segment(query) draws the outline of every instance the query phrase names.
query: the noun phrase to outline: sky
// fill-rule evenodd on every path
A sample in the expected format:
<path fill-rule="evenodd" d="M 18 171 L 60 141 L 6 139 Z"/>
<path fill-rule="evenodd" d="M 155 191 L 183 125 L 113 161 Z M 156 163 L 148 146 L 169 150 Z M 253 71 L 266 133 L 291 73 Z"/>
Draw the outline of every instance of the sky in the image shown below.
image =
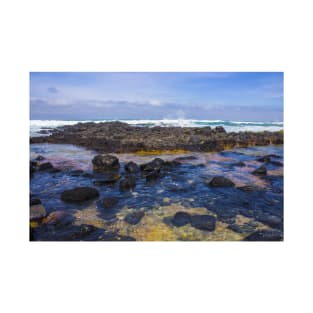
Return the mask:
<path fill-rule="evenodd" d="M 283 121 L 283 72 L 277 72 L 124 72 L 30 72 L 30 118 L 45 120 L 132 119 L 195 119 L 214 120 L 218 119 L 236 121 Z"/>

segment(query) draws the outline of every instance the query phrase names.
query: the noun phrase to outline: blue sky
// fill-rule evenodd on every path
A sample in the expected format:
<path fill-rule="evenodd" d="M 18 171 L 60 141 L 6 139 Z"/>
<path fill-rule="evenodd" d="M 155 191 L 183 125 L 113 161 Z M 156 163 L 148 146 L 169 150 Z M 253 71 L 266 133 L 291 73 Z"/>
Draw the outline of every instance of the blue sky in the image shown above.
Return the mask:
<path fill-rule="evenodd" d="M 283 72 L 138 72 L 92 73 L 82 72 L 31 72 L 30 77 L 30 119 L 39 119 L 82 120 L 87 119 L 154 119 L 173 118 L 242 120 L 249 121 L 283 121 Z"/>

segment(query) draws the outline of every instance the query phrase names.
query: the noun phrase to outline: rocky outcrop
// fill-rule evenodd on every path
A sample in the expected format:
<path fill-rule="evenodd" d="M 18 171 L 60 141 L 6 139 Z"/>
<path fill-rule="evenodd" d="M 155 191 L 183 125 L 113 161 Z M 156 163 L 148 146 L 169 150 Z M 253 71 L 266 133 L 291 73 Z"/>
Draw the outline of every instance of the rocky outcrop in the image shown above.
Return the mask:
<path fill-rule="evenodd" d="M 234 187 L 235 185 L 231 180 L 222 176 L 216 176 L 212 178 L 212 180 L 207 183 L 210 187 Z"/>
<path fill-rule="evenodd" d="M 107 171 L 118 170 L 120 166 L 118 158 L 112 155 L 106 154 L 104 155 L 98 155 L 94 157 L 92 161 L 93 165 L 93 170 L 96 172 L 103 172 Z"/>
<path fill-rule="evenodd" d="M 257 146 L 283 143 L 283 132 L 233 132 L 227 133 L 223 127 L 219 126 L 214 129 L 210 127 L 197 128 L 187 127 L 138 127 L 119 122 L 107 122 L 103 123 L 79 123 L 75 125 L 69 125 L 53 131 L 50 136 L 36 137 L 32 137 L 30 143 L 57 143 L 74 144 L 86 147 L 102 153 L 118 153 L 148 151 L 173 151 L 173 150 L 206 152 L 217 151 L 238 147 Z M 100 161 L 99 168 L 103 167 Z M 99 165 L 96 161 L 96 169 Z"/>
<path fill-rule="evenodd" d="M 79 187 L 72 189 L 63 191 L 61 195 L 61 200 L 72 203 L 80 203 L 97 198 L 99 197 L 99 193 L 97 189 L 88 187 Z"/>

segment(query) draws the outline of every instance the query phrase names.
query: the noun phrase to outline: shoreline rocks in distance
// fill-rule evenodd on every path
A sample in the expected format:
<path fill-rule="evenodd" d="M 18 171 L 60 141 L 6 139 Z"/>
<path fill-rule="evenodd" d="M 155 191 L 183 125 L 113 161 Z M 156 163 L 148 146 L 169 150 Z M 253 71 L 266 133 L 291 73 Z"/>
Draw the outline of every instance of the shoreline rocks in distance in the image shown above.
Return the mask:
<path fill-rule="evenodd" d="M 215 128 L 207 127 L 200 128 L 196 127 L 146 127 L 132 126 L 126 123 L 118 122 L 107 122 L 97 123 L 89 122 L 65 126 L 59 129 L 54 130 L 50 136 L 36 137 L 30 137 L 30 143 L 46 143 L 73 144 L 91 149 L 101 153 L 139 153 L 143 151 L 160 151 L 179 151 L 205 152 L 220 151 L 239 147 L 256 146 L 263 146 L 273 144 L 283 144 L 283 132 L 279 131 L 273 132 L 231 132 L 227 133 L 221 125 Z M 96 170 L 106 167 L 108 161 L 97 158 L 94 163 Z M 116 164 L 111 164 L 110 167 L 120 167 Z"/>

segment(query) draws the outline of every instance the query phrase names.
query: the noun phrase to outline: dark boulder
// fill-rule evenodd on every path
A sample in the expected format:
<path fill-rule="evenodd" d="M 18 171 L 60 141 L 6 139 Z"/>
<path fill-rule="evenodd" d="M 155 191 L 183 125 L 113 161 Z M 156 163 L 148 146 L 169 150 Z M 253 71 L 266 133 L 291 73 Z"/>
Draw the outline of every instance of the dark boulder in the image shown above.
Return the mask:
<path fill-rule="evenodd" d="M 127 162 L 129 163 L 125 164 L 125 171 L 129 173 L 135 173 L 139 171 L 140 169 L 138 165 L 134 162 L 130 161 L 132 162 Z"/>
<path fill-rule="evenodd" d="M 61 195 L 61 200 L 65 201 L 66 202 L 76 203 L 80 203 L 97 198 L 99 197 L 99 193 L 97 189 L 88 187 L 79 187 L 72 189 L 63 191 Z"/>
<path fill-rule="evenodd" d="M 191 226 L 198 229 L 208 231 L 214 231 L 216 226 L 216 218 L 212 217 L 214 216 L 206 215 L 192 215 L 190 221 Z"/>
<path fill-rule="evenodd" d="M 179 163 L 188 161 L 197 160 L 197 157 L 192 155 L 191 156 L 187 156 L 179 157 L 175 158 L 174 161 L 179 162 Z"/>
<path fill-rule="evenodd" d="M 267 214 L 257 215 L 256 219 L 264 224 L 265 224 L 273 228 L 280 229 L 283 227 L 283 222 L 282 218 L 279 217 L 274 215 Z"/>
<path fill-rule="evenodd" d="M 111 208 L 118 204 L 119 199 L 115 197 L 106 197 L 108 198 L 104 198 L 101 202 L 101 206 L 106 209 Z"/>
<path fill-rule="evenodd" d="M 145 164 L 140 165 L 140 169 L 143 171 L 147 172 L 151 172 L 156 170 L 160 170 L 164 164 L 164 160 L 163 160 L 159 158 L 155 158 L 155 159 L 150 162 L 149 162 Z"/>
<path fill-rule="evenodd" d="M 41 161 L 45 159 L 42 155 L 38 155 L 36 158 L 37 161 Z"/>
<path fill-rule="evenodd" d="M 144 216 L 145 215 L 144 212 L 140 211 L 136 211 L 138 212 L 133 212 L 126 215 L 124 219 L 127 223 L 134 225 L 138 224 Z"/>
<path fill-rule="evenodd" d="M 155 170 L 151 172 L 148 172 L 147 176 L 146 174 L 146 182 L 151 183 L 151 182 L 155 182 L 159 177 L 160 179 L 160 170 Z"/>
<path fill-rule="evenodd" d="M 96 172 L 103 172 L 113 170 L 118 170 L 120 166 L 118 158 L 112 155 L 106 154 L 102 155 L 98 155 L 94 157 L 92 161 L 93 165 L 93 170 Z"/>
<path fill-rule="evenodd" d="M 265 166 L 264 165 L 260 167 L 253 171 L 252 174 L 255 175 L 260 176 L 265 175 L 267 174 L 267 170 Z"/>
<path fill-rule="evenodd" d="M 38 169 L 40 171 L 50 171 L 54 169 L 53 165 L 49 162 L 44 162 L 46 163 L 39 164 Z"/>
<path fill-rule="evenodd" d="M 244 241 L 283 241 L 283 235 L 281 231 L 277 230 L 259 230 L 249 235 L 245 238 L 244 237 Z"/>
<path fill-rule="evenodd" d="M 41 204 L 42 203 L 40 199 L 35 198 L 31 198 L 30 201 L 30 205 L 34 205 Z"/>
<path fill-rule="evenodd" d="M 270 156 L 266 155 L 268 156 L 264 156 L 257 159 L 256 161 L 264 163 L 267 163 L 271 161 L 271 160 Z"/>
<path fill-rule="evenodd" d="M 190 223 L 191 215 L 185 212 L 178 212 L 172 217 L 171 222 L 174 226 L 179 227 L 183 226 L 189 223 Z"/>
<path fill-rule="evenodd" d="M 55 212 L 51 212 L 43 221 L 43 224 L 46 225 L 50 225 L 55 227 L 56 228 L 65 227 L 72 224 L 74 222 L 75 218 L 69 213 L 65 211 L 53 211 Z"/>
<path fill-rule="evenodd" d="M 255 231 L 255 227 L 252 226 L 247 224 L 240 225 L 236 224 L 232 224 L 228 226 L 229 229 L 235 232 L 240 233 L 250 233 Z"/>
<path fill-rule="evenodd" d="M 213 132 L 218 133 L 226 133 L 225 129 L 223 128 L 225 127 L 219 126 L 215 127 L 215 129 L 213 131 Z"/>
<path fill-rule="evenodd" d="M 131 175 L 129 175 L 120 181 L 120 183 L 119 187 L 121 191 L 125 191 L 132 190 L 136 185 L 136 181 L 135 176 Z"/>
<path fill-rule="evenodd" d="M 235 185 L 231 180 L 222 176 L 216 176 L 212 178 L 212 180 L 207 184 L 211 187 L 234 187 Z"/>

